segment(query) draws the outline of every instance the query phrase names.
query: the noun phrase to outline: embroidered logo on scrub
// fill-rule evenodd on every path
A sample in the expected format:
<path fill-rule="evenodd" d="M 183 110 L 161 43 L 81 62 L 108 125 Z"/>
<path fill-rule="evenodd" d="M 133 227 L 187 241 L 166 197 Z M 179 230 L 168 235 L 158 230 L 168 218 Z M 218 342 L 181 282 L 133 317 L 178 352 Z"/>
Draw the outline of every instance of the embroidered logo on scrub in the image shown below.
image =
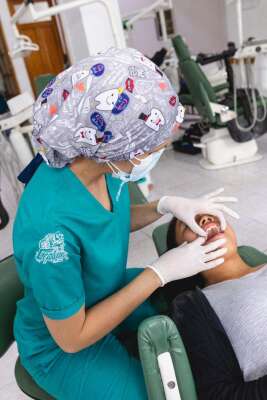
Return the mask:
<path fill-rule="evenodd" d="M 38 263 L 45 264 L 49 262 L 52 263 L 59 263 L 69 259 L 68 254 L 65 250 L 64 233 L 58 231 L 54 233 L 49 233 L 42 238 L 39 242 L 39 248 L 35 255 L 35 259 Z"/>
<path fill-rule="evenodd" d="M 161 125 L 162 127 L 165 123 L 165 120 L 161 111 L 155 108 L 152 108 L 150 112 L 151 113 L 147 115 L 143 113 L 142 112 L 139 116 L 139 119 L 143 120 L 147 126 L 157 132 L 157 130 L 158 132 Z"/>

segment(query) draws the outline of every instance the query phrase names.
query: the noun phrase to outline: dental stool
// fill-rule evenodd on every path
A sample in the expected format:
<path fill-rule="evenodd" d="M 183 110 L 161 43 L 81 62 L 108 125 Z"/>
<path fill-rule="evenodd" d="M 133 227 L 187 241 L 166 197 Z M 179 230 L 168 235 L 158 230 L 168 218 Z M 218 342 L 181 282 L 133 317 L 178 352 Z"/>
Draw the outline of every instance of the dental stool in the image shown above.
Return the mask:
<path fill-rule="evenodd" d="M 142 363 L 149 400 L 197 400 L 195 385 L 188 358 L 180 335 L 175 324 L 167 316 L 154 316 L 142 322 L 139 328 L 138 337 L 140 356 Z M 238 251 L 242 259 L 252 267 L 267 263 L 267 255 L 252 247 L 248 246 L 239 246 Z M 162 255 L 167 249 L 167 234 L 169 222 L 154 229 L 152 236 L 158 255 Z"/>
<path fill-rule="evenodd" d="M 15 261 L 12 255 L 4 260 L 0 262 L 0 327 L 1 325 L 0 334 L 0 358 L 4 355 L 10 346 L 14 341 L 13 330 L 13 326 L 16 310 L 16 302 L 23 297 L 23 287 L 17 276 Z M 40 388 L 36 384 L 28 373 L 21 364 L 18 356 L 15 367 L 15 377 L 18 385 L 22 391 L 30 397 L 37 400 L 53 400 L 53 398 L 51 397 Z"/>

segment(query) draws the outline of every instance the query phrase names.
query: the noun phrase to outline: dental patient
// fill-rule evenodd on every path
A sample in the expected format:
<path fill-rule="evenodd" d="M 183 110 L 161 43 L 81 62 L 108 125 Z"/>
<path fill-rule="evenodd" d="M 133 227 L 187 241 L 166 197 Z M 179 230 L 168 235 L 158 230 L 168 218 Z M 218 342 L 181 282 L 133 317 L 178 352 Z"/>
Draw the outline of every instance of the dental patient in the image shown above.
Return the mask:
<path fill-rule="evenodd" d="M 180 282 L 178 290 L 185 292 L 175 297 L 173 302 L 172 317 L 176 324 L 183 339 L 187 352 L 196 384 L 198 399 L 203 400 L 252 400 L 267 399 L 267 265 L 262 265 L 252 268 L 238 255 L 236 236 L 232 228 L 228 225 L 225 232 L 221 232 L 218 220 L 214 217 L 207 215 L 197 216 L 197 222 L 207 233 L 207 242 L 211 242 L 222 237 L 226 237 L 227 252 L 224 257 L 225 261 L 222 265 Z M 174 218 L 170 225 L 168 233 L 168 248 L 176 247 L 186 241 L 191 243 L 197 236 L 186 226 Z"/>

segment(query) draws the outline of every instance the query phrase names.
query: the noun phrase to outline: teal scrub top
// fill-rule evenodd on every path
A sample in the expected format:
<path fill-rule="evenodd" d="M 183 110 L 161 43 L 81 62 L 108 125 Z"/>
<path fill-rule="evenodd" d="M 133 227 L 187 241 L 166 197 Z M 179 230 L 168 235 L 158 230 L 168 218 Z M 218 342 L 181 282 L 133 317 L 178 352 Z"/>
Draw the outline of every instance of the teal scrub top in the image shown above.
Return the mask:
<path fill-rule="evenodd" d="M 102 206 L 68 167 L 57 169 L 51 168 L 43 162 L 26 187 L 20 201 L 14 225 L 13 234 L 14 255 L 19 276 L 25 288 L 25 295 L 17 304 L 17 310 L 14 327 L 14 332 L 20 355 L 25 365 L 30 362 L 32 371 L 34 364 L 45 370 L 53 360 L 60 356 L 61 350 L 54 341 L 44 322 L 42 314 L 52 319 L 65 319 L 76 313 L 84 305 L 90 307 L 116 291 L 124 285 L 126 270 L 130 225 L 130 207 L 128 186 L 124 184 L 118 202 L 116 198 L 121 182 L 109 174 L 105 175 L 108 190 L 113 210 L 109 211 Z"/>

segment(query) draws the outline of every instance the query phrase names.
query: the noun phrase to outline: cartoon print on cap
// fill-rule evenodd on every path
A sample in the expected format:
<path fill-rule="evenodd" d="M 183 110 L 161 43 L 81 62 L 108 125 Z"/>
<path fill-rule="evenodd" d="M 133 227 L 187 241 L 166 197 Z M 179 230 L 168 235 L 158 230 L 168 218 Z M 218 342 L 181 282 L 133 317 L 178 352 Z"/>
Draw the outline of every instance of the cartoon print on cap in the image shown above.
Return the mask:
<path fill-rule="evenodd" d="M 125 83 L 126 90 L 130 92 L 131 93 L 133 93 L 134 87 L 134 80 L 131 78 L 127 78 L 126 82 Z"/>
<path fill-rule="evenodd" d="M 64 89 L 62 93 L 62 98 L 63 96 L 64 101 L 68 98 L 69 94 L 70 94 L 68 90 Z"/>
<path fill-rule="evenodd" d="M 72 84 L 77 90 L 81 92 L 88 91 L 90 88 L 92 83 L 93 77 L 88 70 L 84 70 L 76 72 L 72 76 Z M 85 78 L 87 78 L 85 83 Z"/>
<path fill-rule="evenodd" d="M 176 122 L 181 123 L 182 123 L 184 119 L 185 109 L 182 105 L 183 104 L 179 104 L 177 108 Z"/>
<path fill-rule="evenodd" d="M 106 127 L 106 123 L 103 117 L 100 113 L 96 112 L 95 112 L 91 115 L 90 119 L 92 123 L 96 126 L 98 131 L 96 133 L 96 141 L 97 143 L 104 142 L 102 143 L 107 143 L 111 140 L 113 136 L 111 132 L 109 131 L 105 131 Z"/>
<path fill-rule="evenodd" d="M 158 68 L 157 67 L 153 62 L 146 57 L 142 55 L 143 56 L 138 56 L 137 59 L 138 61 L 149 68 L 153 71 L 157 72 L 160 76 L 164 76 L 163 75 L 162 71 Z"/>
<path fill-rule="evenodd" d="M 81 127 L 76 133 L 74 137 L 76 142 L 79 142 L 86 143 L 93 146 L 97 144 L 96 136 L 96 132 L 97 132 L 94 128 L 86 127 Z"/>
<path fill-rule="evenodd" d="M 96 112 L 93 112 L 90 118 L 91 122 L 95 125 L 100 132 L 104 132 L 106 125 L 106 123 L 103 117 L 100 113 Z"/>
<path fill-rule="evenodd" d="M 80 114 L 89 114 L 91 108 L 90 103 L 90 97 L 86 98 L 83 98 L 79 103 L 77 109 Z"/>
<path fill-rule="evenodd" d="M 95 101 L 99 102 L 99 104 L 97 104 L 96 109 L 102 111 L 110 111 L 114 114 L 118 114 L 124 110 L 127 106 L 129 102 L 129 98 L 127 94 L 123 93 L 123 89 L 124 88 L 120 87 L 119 88 L 107 90 L 99 94 L 95 97 Z"/>
<path fill-rule="evenodd" d="M 74 87 L 77 83 L 78 82 L 82 80 L 86 77 L 89 76 L 89 71 L 83 70 L 84 71 L 79 71 L 73 74 L 72 77 L 72 83 Z"/>
<path fill-rule="evenodd" d="M 48 96 L 53 92 L 53 88 L 51 87 L 49 87 L 45 89 L 41 95 L 42 98 L 47 99 Z"/>
<path fill-rule="evenodd" d="M 91 72 L 94 76 L 98 77 L 102 75 L 104 72 L 105 68 L 104 64 L 100 63 L 96 64 L 91 67 Z"/>
<path fill-rule="evenodd" d="M 119 97 L 119 96 L 122 92 L 122 88 L 117 88 L 119 89 L 113 89 L 107 90 L 99 94 L 95 97 L 95 100 L 100 103 L 96 106 L 97 111 L 98 110 L 105 111 L 111 111 L 115 105 Z"/>
<path fill-rule="evenodd" d="M 113 109 L 112 110 L 112 114 L 118 114 L 122 112 L 128 105 L 129 101 L 129 98 L 127 94 L 122 92 L 118 99 Z"/>
<path fill-rule="evenodd" d="M 128 69 L 130 77 L 146 78 L 147 76 L 147 74 L 145 70 L 140 68 L 137 68 L 137 67 L 133 65 L 134 66 L 129 66 Z"/>
<path fill-rule="evenodd" d="M 81 88 L 82 87 L 87 90 L 91 87 L 92 79 L 93 81 L 93 76 L 97 77 L 101 76 L 104 72 L 105 68 L 103 64 L 99 63 L 94 65 L 89 69 L 91 70 L 85 70 L 79 71 L 73 74 L 72 77 L 72 83 L 74 88 L 75 86 L 78 90 L 83 91 Z M 81 86 L 81 82 L 79 81 L 83 81 L 86 77 L 87 78 L 86 83 L 86 88 L 85 86 Z"/>
<path fill-rule="evenodd" d="M 175 106 L 176 104 L 176 96 L 171 96 L 169 100 L 169 103 L 171 106 Z"/>
<path fill-rule="evenodd" d="M 139 116 L 139 119 L 144 120 L 146 125 L 150 128 L 157 132 L 157 130 L 158 132 L 161 125 L 162 127 L 165 123 L 165 120 L 161 111 L 155 108 L 152 108 L 150 112 L 151 113 L 147 115 L 143 113 L 142 112 Z"/>
<path fill-rule="evenodd" d="M 110 131 L 106 131 L 104 132 L 97 132 L 96 137 L 97 135 L 97 143 L 108 143 L 113 137 L 112 132 Z"/>

